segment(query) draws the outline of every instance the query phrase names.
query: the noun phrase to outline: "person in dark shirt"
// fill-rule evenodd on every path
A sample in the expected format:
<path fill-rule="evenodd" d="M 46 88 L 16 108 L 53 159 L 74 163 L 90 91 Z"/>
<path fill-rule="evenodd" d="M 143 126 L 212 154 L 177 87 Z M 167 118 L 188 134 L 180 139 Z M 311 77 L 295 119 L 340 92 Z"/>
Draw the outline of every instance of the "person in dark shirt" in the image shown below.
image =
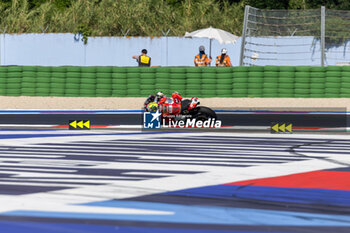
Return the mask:
<path fill-rule="evenodd" d="M 132 57 L 134 60 L 135 58 L 138 63 L 138 66 L 143 67 L 150 67 L 151 63 L 151 59 L 148 55 L 147 57 L 147 50 L 145 49 L 144 48 L 141 52 L 143 53 L 139 56 L 134 56 Z"/>

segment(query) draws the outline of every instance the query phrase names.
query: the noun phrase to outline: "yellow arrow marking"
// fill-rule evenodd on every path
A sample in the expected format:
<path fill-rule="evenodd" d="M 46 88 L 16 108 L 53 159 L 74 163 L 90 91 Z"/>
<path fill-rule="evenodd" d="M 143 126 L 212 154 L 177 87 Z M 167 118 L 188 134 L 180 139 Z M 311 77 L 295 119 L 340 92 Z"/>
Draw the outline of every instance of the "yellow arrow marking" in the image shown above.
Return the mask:
<path fill-rule="evenodd" d="M 70 123 L 70 126 L 74 127 L 72 128 L 77 128 L 77 123 L 78 122 L 74 121 Z"/>
<path fill-rule="evenodd" d="M 279 130 L 282 130 L 280 131 L 285 132 L 285 124 L 283 124 L 279 126 Z"/>
<path fill-rule="evenodd" d="M 86 121 L 83 125 L 87 128 L 90 128 L 90 121 Z"/>
<path fill-rule="evenodd" d="M 292 132 L 292 124 L 289 124 L 289 125 L 284 128 L 289 132 Z"/>
<path fill-rule="evenodd" d="M 83 128 L 83 121 L 81 121 L 77 123 L 77 126 L 80 126 L 78 127 Z"/>
<path fill-rule="evenodd" d="M 280 131 L 279 130 L 279 124 L 275 124 L 275 125 L 271 127 L 273 131 L 274 130 L 276 132 Z"/>

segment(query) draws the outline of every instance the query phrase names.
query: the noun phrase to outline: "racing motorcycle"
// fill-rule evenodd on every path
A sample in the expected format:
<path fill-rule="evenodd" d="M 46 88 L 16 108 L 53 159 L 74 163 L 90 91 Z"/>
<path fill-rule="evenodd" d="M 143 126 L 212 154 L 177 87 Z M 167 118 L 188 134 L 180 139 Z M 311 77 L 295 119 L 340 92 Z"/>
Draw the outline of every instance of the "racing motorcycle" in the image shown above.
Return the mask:
<path fill-rule="evenodd" d="M 178 120 L 192 119 L 196 119 L 196 121 L 205 121 L 209 119 L 217 119 L 216 113 L 211 109 L 207 107 L 203 106 L 199 106 L 201 101 L 196 97 L 192 97 L 192 99 L 185 99 L 179 100 L 175 98 L 167 98 L 163 103 L 158 105 L 157 97 L 154 95 L 150 95 L 146 100 L 144 104 L 144 110 L 148 112 L 158 110 L 162 114 L 161 117 L 162 119 L 173 120 L 177 121 Z"/>

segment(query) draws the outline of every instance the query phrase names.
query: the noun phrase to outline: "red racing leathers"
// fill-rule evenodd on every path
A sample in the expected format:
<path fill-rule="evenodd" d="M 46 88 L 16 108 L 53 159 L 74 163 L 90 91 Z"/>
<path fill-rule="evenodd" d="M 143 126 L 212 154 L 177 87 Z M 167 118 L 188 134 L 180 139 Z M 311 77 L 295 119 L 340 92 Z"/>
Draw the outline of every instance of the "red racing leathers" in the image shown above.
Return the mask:
<path fill-rule="evenodd" d="M 165 96 L 161 97 L 158 101 L 159 108 L 162 113 L 162 116 L 176 115 L 181 113 L 181 102 L 183 98 L 181 95 L 176 92 L 172 94 L 172 98 L 168 98 Z"/>

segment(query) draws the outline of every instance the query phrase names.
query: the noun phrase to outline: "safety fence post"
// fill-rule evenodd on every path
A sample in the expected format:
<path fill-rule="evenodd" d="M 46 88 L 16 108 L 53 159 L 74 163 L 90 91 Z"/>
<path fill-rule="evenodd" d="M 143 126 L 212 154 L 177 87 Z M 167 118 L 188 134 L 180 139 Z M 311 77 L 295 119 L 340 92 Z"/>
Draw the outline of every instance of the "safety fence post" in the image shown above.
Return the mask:
<path fill-rule="evenodd" d="M 245 6 L 244 18 L 242 34 L 241 48 L 240 55 L 240 61 L 239 65 L 242 66 L 243 66 L 244 52 L 245 45 L 246 33 L 247 28 L 248 16 L 250 6 L 248 5 Z"/>
<path fill-rule="evenodd" d="M 325 56 L 325 6 L 321 6 L 321 36 L 320 40 L 321 46 L 321 66 L 324 66 Z"/>
<path fill-rule="evenodd" d="M 167 32 L 164 32 L 162 29 L 162 33 L 165 38 L 166 36 L 166 66 L 168 66 L 168 35 L 170 31 L 170 29 L 168 29 Z"/>

